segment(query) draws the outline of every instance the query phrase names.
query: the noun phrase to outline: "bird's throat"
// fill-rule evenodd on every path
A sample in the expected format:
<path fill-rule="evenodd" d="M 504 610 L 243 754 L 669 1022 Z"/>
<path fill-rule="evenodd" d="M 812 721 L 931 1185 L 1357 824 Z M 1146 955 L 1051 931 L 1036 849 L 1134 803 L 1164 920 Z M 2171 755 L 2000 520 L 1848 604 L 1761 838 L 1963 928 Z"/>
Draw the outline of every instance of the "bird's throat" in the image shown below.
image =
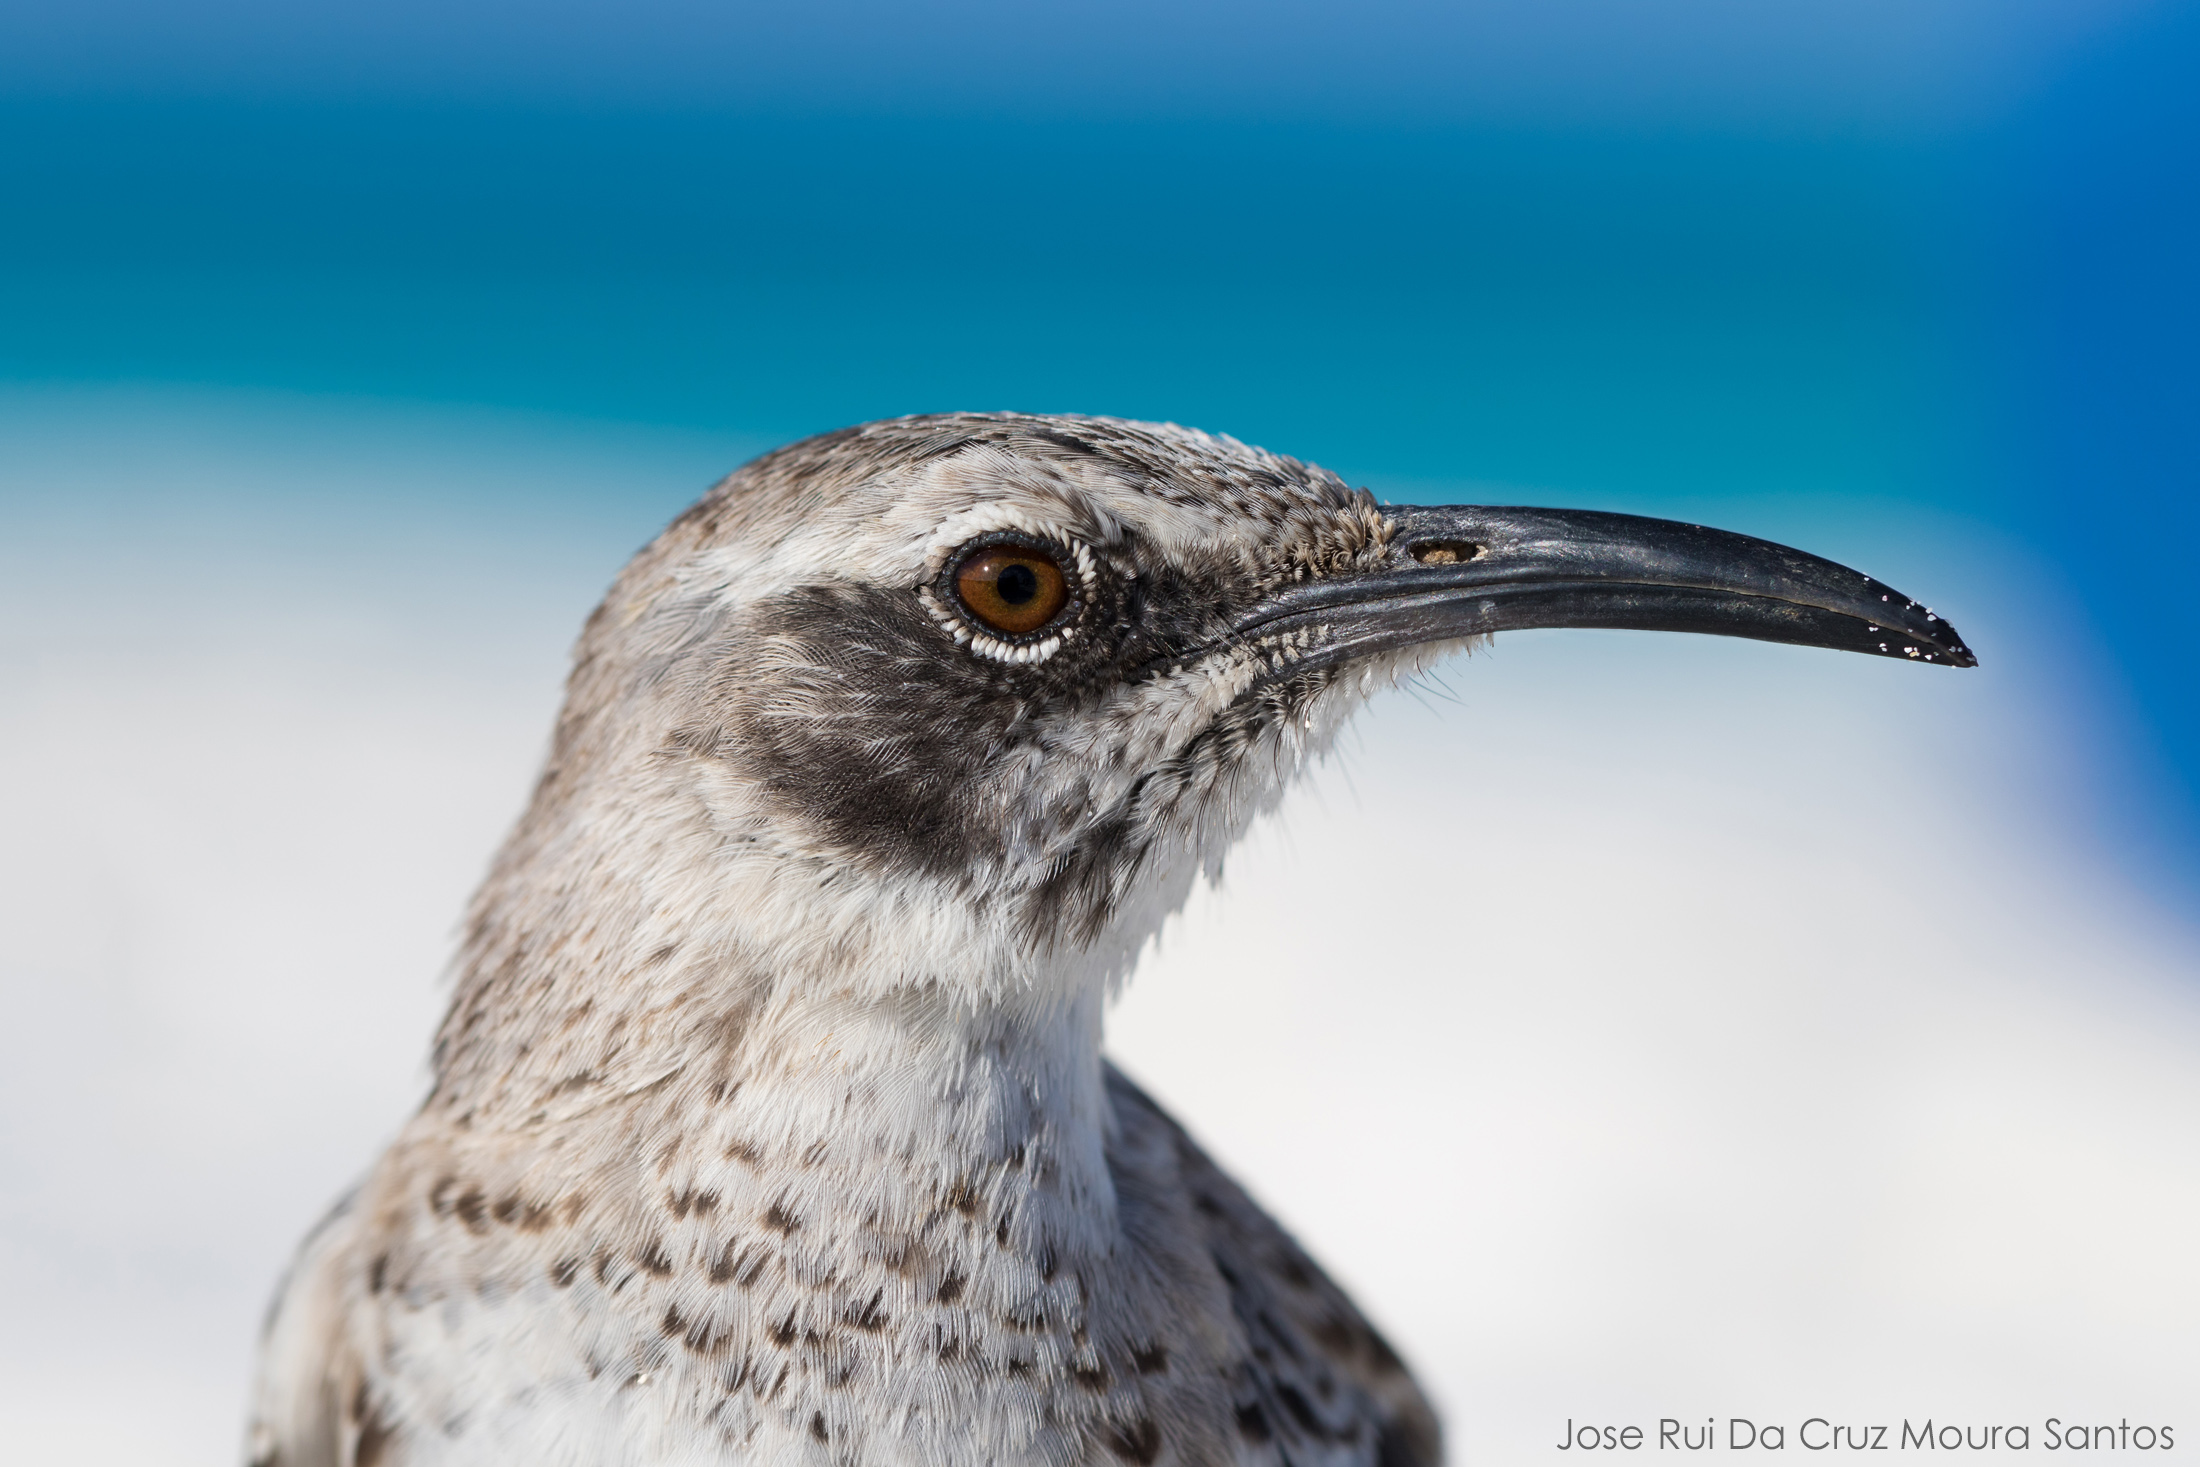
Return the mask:
<path fill-rule="evenodd" d="M 797 991 L 759 1011 L 712 1120 L 701 1106 L 687 1108 L 726 1149 L 768 1164 L 825 1170 L 849 1179 L 898 1173 L 914 1191 L 952 1195 L 959 1203 L 1044 1194 L 1081 1209 L 1113 1214 L 1113 1199 L 1102 1152 L 1108 1116 L 1100 1056 L 1102 994 L 1095 989 L 1067 996 L 1023 994 L 981 1003 L 953 1002 L 922 992 L 888 998 Z M 930 1205 L 913 1194 L 906 1207 Z"/>

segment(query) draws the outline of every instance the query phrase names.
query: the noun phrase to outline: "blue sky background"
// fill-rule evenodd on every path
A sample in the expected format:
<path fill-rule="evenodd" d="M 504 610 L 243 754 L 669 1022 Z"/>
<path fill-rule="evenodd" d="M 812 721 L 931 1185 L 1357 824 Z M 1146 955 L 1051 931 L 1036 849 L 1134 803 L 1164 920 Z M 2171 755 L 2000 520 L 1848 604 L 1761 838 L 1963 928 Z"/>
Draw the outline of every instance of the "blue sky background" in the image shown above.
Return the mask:
<path fill-rule="evenodd" d="M 1298 5 L 349 5 L 209 3 L 11 6 L 0 20 L 0 374 L 18 383 L 172 383 L 492 406 L 782 439 L 874 415 L 959 406 L 1078 410 L 1186 420 L 1316 459 L 1400 497 L 1479 495 L 1689 514 L 1785 497 L 1887 517 L 1915 504 L 1968 517 L 2035 548 L 2055 622 L 2085 629 L 2084 698 L 2109 730 L 2089 807 L 2134 874 L 2190 888 L 2200 747 L 2189 547 L 2198 540 L 2200 247 L 2200 6 L 2164 4 L 1680 4 Z"/>

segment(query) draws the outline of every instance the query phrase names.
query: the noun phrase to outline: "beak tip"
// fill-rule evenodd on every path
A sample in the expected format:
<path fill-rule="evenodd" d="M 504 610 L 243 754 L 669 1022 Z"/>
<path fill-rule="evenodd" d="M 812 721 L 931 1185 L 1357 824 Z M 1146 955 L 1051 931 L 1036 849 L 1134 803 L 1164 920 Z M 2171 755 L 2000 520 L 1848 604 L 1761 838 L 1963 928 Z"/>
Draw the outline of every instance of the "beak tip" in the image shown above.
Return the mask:
<path fill-rule="evenodd" d="M 1979 666 L 1978 656 L 1949 627 L 1942 634 L 1929 640 L 1915 637 L 1905 638 L 1899 643 L 1881 642 L 1878 649 L 1885 655 L 1914 661 L 1965 669 Z"/>
<path fill-rule="evenodd" d="M 1950 622 L 1924 607 L 1910 601 L 1901 614 L 1886 619 L 1885 623 L 1868 623 L 1865 650 L 1898 659 L 1961 668 L 1978 667 L 1979 660 Z M 1899 594 L 1890 591 L 1879 598 L 1884 602 Z"/>

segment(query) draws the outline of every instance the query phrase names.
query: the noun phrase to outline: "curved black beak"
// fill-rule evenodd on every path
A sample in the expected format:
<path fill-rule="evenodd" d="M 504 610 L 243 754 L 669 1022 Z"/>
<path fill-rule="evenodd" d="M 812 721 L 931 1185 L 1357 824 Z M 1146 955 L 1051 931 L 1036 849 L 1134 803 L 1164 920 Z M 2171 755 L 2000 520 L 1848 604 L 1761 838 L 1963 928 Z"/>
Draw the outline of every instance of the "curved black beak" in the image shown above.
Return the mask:
<path fill-rule="evenodd" d="M 1287 663 L 1296 671 L 1415 644 L 1523 628 L 1591 627 L 1694 632 L 1838 649 L 1952 667 L 1975 667 L 1977 659 L 1948 622 L 1890 587 L 1846 567 L 1778 544 L 1695 525 L 1614 513 L 1480 506 L 1385 506 L 1394 530 L 1381 564 L 1289 587 L 1235 629 L 1239 638 L 1289 653 Z"/>

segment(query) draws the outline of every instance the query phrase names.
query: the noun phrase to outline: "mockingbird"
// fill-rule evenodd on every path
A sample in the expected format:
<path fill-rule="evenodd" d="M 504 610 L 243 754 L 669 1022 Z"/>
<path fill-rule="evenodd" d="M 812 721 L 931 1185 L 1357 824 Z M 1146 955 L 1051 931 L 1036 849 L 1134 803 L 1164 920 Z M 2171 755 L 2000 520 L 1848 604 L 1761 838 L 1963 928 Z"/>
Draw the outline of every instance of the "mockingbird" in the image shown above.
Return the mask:
<path fill-rule="evenodd" d="M 464 1464 L 1426 1464 L 1440 1459 L 1437 1422 L 1398 1357 L 1320 1269 L 1155 1104 L 1101 1058 L 1103 1007 L 1148 937 L 1369 694 L 1496 630 L 1583 626 L 1703 631 L 1970 667 L 1975 661 L 1948 623 L 1873 579 L 1794 550 L 1696 526 L 1598 512 L 1384 505 L 1316 467 L 1179 427 L 1088 418 L 949 414 L 862 425 L 771 452 L 717 485 L 627 566 L 583 631 L 546 771 L 469 912 L 452 1005 L 434 1044 L 432 1092 L 367 1178 L 306 1241 L 269 1321 L 249 1450 L 268 1467 Z"/>

